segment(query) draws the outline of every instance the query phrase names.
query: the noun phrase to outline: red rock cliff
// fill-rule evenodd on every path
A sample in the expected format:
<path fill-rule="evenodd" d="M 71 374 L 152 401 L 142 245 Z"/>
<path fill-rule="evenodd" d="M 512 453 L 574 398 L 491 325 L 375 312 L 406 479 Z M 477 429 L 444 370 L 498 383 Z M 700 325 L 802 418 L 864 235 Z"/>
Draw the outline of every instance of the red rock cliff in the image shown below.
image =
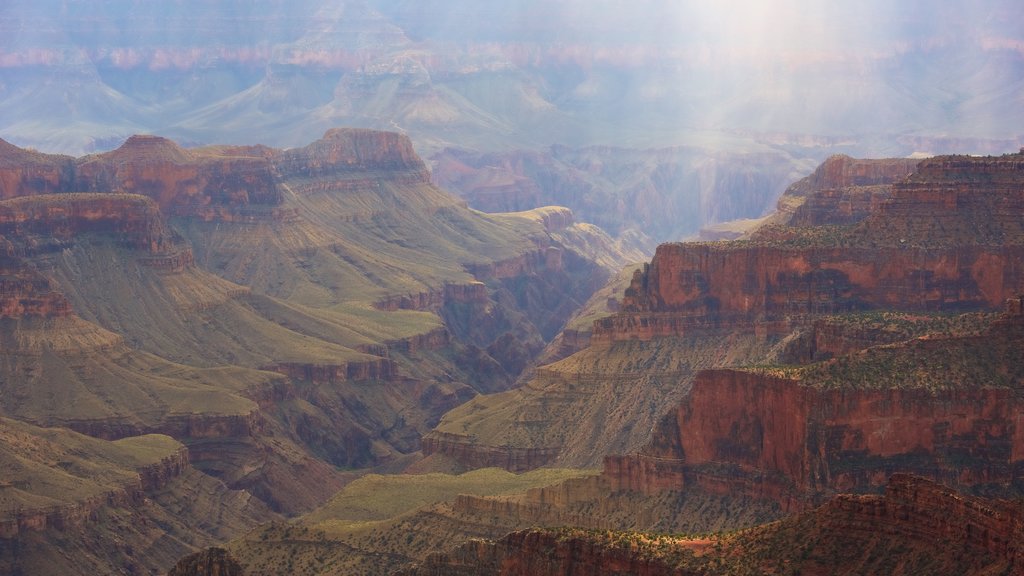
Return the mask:
<path fill-rule="evenodd" d="M 0 319 L 5 318 L 39 317 L 44 318 L 60 317 L 72 314 L 71 307 L 65 296 L 55 289 L 49 280 L 16 256 L 14 245 L 0 235 Z"/>
<path fill-rule="evenodd" d="M 913 172 L 919 160 L 894 158 L 888 159 L 856 159 L 846 155 L 832 155 L 827 159 L 808 177 L 801 181 L 800 187 L 812 190 L 821 190 L 838 189 L 854 186 L 866 186 L 891 183 L 906 177 Z"/>
<path fill-rule="evenodd" d="M 746 241 L 660 245 L 649 267 L 638 273 L 623 300 L 621 313 L 595 323 L 594 342 L 679 334 L 694 326 L 744 324 L 789 320 L 816 314 L 878 308 L 933 310 L 995 308 L 1024 288 L 1024 155 L 1016 154 L 996 158 L 946 157 L 923 162 L 912 178 L 895 185 L 891 198 L 875 206 L 866 220 L 852 227 L 769 227 Z"/>
<path fill-rule="evenodd" d="M 33 235 L 68 240 L 78 235 L 93 232 L 114 234 L 130 248 L 155 253 L 161 252 L 170 247 L 170 233 L 164 224 L 160 211 L 156 203 L 144 196 L 129 194 L 49 194 L 44 196 L 24 197 L 0 202 L 0 233 L 13 238 Z"/>
<path fill-rule="evenodd" d="M 717 494 L 743 494 L 777 500 L 785 506 L 797 509 L 835 492 L 877 490 L 892 473 L 908 472 L 956 486 L 1014 486 L 1024 480 L 1024 407 L 1019 398 L 1024 385 L 1024 363 L 1019 352 L 1024 343 L 1024 319 L 1019 298 L 1011 300 L 1005 315 L 982 335 L 945 338 L 925 337 L 899 345 L 882 346 L 820 364 L 778 371 L 711 370 L 700 373 L 682 404 L 662 422 L 650 445 L 637 456 L 606 458 L 605 473 L 615 486 L 647 492 L 695 486 Z"/>
<path fill-rule="evenodd" d="M 429 174 L 424 163 L 416 154 L 408 137 L 401 134 L 366 129 L 346 128 L 329 129 L 321 139 L 305 147 L 282 151 L 274 155 L 273 163 L 283 177 L 300 177 L 348 173 L 383 171 L 412 173 L 423 183 L 429 182 Z"/>
<path fill-rule="evenodd" d="M 244 220 L 272 213 L 271 209 L 281 203 L 281 193 L 278 189 L 267 149 L 259 147 L 210 148 L 187 150 L 162 137 L 152 136 L 132 136 L 119 148 L 111 152 L 83 157 L 77 161 L 76 188 L 83 191 L 136 193 L 151 197 L 168 216 L 190 216 L 210 220 Z"/>
<path fill-rule="evenodd" d="M 74 183 L 74 159 L 68 156 L 44 154 L 20 148 L 0 139 L 0 200 L 23 196 L 68 191 Z"/>

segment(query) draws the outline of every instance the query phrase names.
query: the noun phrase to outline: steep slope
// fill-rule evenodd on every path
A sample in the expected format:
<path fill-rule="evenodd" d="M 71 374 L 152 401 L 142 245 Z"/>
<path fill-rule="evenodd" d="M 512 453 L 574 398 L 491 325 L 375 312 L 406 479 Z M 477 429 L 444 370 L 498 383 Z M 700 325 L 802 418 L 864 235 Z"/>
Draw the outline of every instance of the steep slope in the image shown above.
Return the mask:
<path fill-rule="evenodd" d="M 323 462 L 363 457 L 367 449 L 345 437 L 367 438 L 363 429 L 337 426 L 335 436 L 321 434 L 315 441 L 269 419 L 262 400 L 291 389 L 286 378 L 261 367 L 287 373 L 281 366 L 324 364 L 337 367 L 341 358 L 361 367 L 353 376 L 386 362 L 380 358 L 296 334 L 258 315 L 251 307 L 233 302 L 248 291 L 194 268 L 190 249 L 174 239 L 152 200 L 135 194 L 51 194 L 3 201 L 0 210 L 3 230 L 10 242 L 8 261 L 14 278 L 29 278 L 12 284 L 3 313 L 3 413 L 38 424 L 67 426 L 94 436 L 111 439 L 152 432 L 169 434 L 191 446 L 198 467 L 221 477 L 235 488 L 251 488 L 278 509 L 308 508 L 341 485 L 336 473 Z M 270 443 L 260 438 L 275 427 L 286 436 Z M 219 321 L 195 322 L 198 311 L 213 313 Z M 306 475 L 291 476 L 276 469 L 303 469 Z M 53 280 L 40 275 L 45 269 Z"/>
<path fill-rule="evenodd" d="M 1024 435 L 1018 424 L 1023 413 L 1018 398 L 1024 382 L 1024 369 L 1019 352 L 1024 332 L 1021 298 L 1011 300 L 1007 312 L 980 333 L 926 336 L 896 344 L 880 345 L 824 362 L 797 367 L 707 371 L 698 375 L 689 394 L 662 423 L 649 446 L 633 457 L 608 457 L 605 470 L 623 486 L 643 491 L 691 487 L 722 494 L 743 494 L 775 500 L 787 508 L 800 509 L 831 494 L 846 491 L 864 492 L 880 488 L 893 472 L 914 473 L 970 492 L 1020 494 Z"/>
<path fill-rule="evenodd" d="M 4 469 L 2 509 L 0 513 L 0 565 L 5 573 L 125 573 L 163 569 L 171 560 L 193 549 L 239 533 L 254 523 L 275 517 L 257 500 L 243 492 L 228 490 L 223 484 L 191 468 L 185 447 L 168 437 L 156 435 L 140 436 L 111 442 L 85 436 L 63 429 L 40 428 L 3 417 L 0 421 L 0 457 Z"/>
<path fill-rule="evenodd" d="M 69 426 L 107 439 L 159 430 L 188 444 L 196 466 L 235 487 L 249 489 L 277 510 L 293 512 L 312 507 L 341 486 L 341 475 L 330 467 L 359 468 L 397 461 L 418 449 L 420 436 L 445 412 L 478 392 L 507 389 L 611 268 L 620 265 L 624 254 L 598 229 L 574 222 L 571 212 L 555 207 L 522 214 L 484 216 L 430 184 L 427 171 L 404 136 L 339 128 L 307 147 L 283 151 L 257 146 L 219 146 L 187 150 L 158 136 L 133 136 L 119 149 L 74 160 L 5 148 L 11 155 L 0 168 L 6 199 L 0 206 L 0 234 L 4 234 L 4 338 L 18 344 L 5 348 L 5 412 L 40 424 Z M 52 182 L 25 187 L 35 165 L 63 167 Z M 74 394 L 50 394 L 69 385 Z M 55 194 L 64 189 L 92 191 Z"/>

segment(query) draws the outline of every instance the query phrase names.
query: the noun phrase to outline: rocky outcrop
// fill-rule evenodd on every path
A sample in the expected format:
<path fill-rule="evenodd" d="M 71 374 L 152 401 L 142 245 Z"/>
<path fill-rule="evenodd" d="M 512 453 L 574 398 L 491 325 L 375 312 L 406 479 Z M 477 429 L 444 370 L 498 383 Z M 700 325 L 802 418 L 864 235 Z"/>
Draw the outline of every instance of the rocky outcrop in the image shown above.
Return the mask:
<path fill-rule="evenodd" d="M 628 574 L 639 576 L 683 576 L 700 573 L 676 568 L 671 555 L 659 555 L 654 552 L 661 546 L 638 537 L 623 536 L 619 541 L 613 536 L 576 530 L 556 531 L 527 530 L 512 533 L 498 541 L 473 540 L 451 552 L 431 555 L 420 565 L 397 573 L 406 576 L 478 575 L 511 576 L 566 576 L 578 574 L 601 576 Z"/>
<path fill-rule="evenodd" d="M 484 446 L 475 442 L 473 438 L 446 432 L 433 431 L 423 437 L 421 444 L 421 450 L 424 456 L 439 454 L 451 457 L 463 465 L 473 468 L 500 467 L 513 472 L 521 472 L 534 469 L 552 462 L 558 456 L 559 448 L 523 448 L 511 446 Z"/>
<path fill-rule="evenodd" d="M 205 220 L 244 221 L 254 218 L 283 218 L 285 214 L 272 211 L 282 200 L 273 172 L 268 149 L 258 147 L 212 148 L 187 150 L 164 138 L 155 136 L 132 136 L 119 148 L 111 152 L 80 158 L 77 163 L 75 182 L 78 191 L 125 192 L 145 195 L 156 201 L 163 213 L 169 216 L 188 216 Z"/>
<path fill-rule="evenodd" d="M 973 497 L 913 475 L 896 474 L 888 481 L 884 496 L 843 494 L 835 497 L 815 512 L 824 528 L 849 534 L 855 531 L 865 535 L 883 533 L 888 538 L 911 541 L 918 544 L 948 542 L 956 542 L 975 554 L 986 553 L 1004 560 L 1013 567 L 1011 573 L 1024 573 L 1024 508 L 1018 503 Z"/>
<path fill-rule="evenodd" d="M 83 234 L 94 233 L 105 233 L 113 235 L 131 249 L 157 254 L 171 248 L 171 234 L 164 224 L 160 211 L 155 202 L 144 196 L 133 194 L 50 194 L 41 196 L 24 197 L 0 202 L 0 233 L 12 237 L 34 237 L 66 241 Z"/>
<path fill-rule="evenodd" d="M 377 358 L 372 360 L 350 362 L 338 364 L 317 364 L 286 362 L 282 362 L 262 367 L 262 369 L 277 372 L 296 380 L 313 382 L 319 384 L 335 384 L 348 381 L 390 380 L 398 376 L 398 368 L 394 362 L 385 358 Z"/>
<path fill-rule="evenodd" d="M 1019 393 L 1024 386 L 1024 369 L 1018 349 L 1024 342 L 1024 315 L 1020 315 L 1021 298 L 1010 299 L 1006 313 L 980 336 L 922 337 L 899 345 L 880 346 L 818 364 L 786 370 L 710 370 L 699 373 L 687 398 L 661 423 L 648 447 L 636 456 L 606 458 L 604 472 L 613 486 L 646 492 L 697 487 L 710 493 L 744 495 L 775 500 L 788 509 L 801 509 L 835 492 L 878 490 L 892 473 L 907 472 L 966 489 L 997 486 L 1019 491 L 1024 481 L 1024 410 Z"/>
<path fill-rule="evenodd" d="M 995 158 L 947 157 L 922 162 L 913 177 L 894 185 L 891 198 L 874 205 L 869 216 L 853 227 L 767 227 L 745 241 L 709 243 L 661 244 L 649 267 L 637 273 L 623 300 L 622 312 L 595 324 L 594 342 L 683 334 L 694 326 L 760 325 L 763 330 L 788 330 L 787 322 L 807 316 L 870 309 L 953 310 L 995 308 L 1024 288 L 1024 226 L 1019 215 L 1024 214 L 1024 154 L 1013 154 Z"/>
<path fill-rule="evenodd" d="M 0 249 L 5 246 L 9 249 L 0 253 L 0 318 L 25 318 L 29 317 L 44 318 L 65 317 L 73 314 L 70 304 L 64 295 L 55 289 L 49 280 L 14 255 L 14 246 L 0 236 Z"/>
<path fill-rule="evenodd" d="M 228 550 L 218 547 L 211 547 L 181 559 L 167 574 L 167 576 L 244 576 L 245 572 Z"/>
<path fill-rule="evenodd" d="M 0 201 L 17 197 L 70 191 L 74 178 L 74 159 L 67 156 L 46 154 L 20 148 L 0 139 Z"/>
<path fill-rule="evenodd" d="M 167 435 L 178 439 L 203 440 L 248 437 L 261 428 L 261 418 L 257 409 L 245 414 L 220 414 L 212 413 L 180 414 L 166 414 L 158 423 L 148 426 L 140 423 L 123 421 L 119 419 L 81 420 L 69 420 L 60 422 L 61 425 L 86 435 L 107 440 L 112 440 L 153 433 Z"/>
<path fill-rule="evenodd" d="M 905 158 L 875 159 L 859 159 L 841 154 L 829 156 L 811 175 L 791 186 L 793 192 L 806 191 L 836 190 L 851 187 L 868 186 L 893 183 L 904 178 L 913 172 L 920 160 Z"/>
<path fill-rule="evenodd" d="M 425 310 L 436 311 L 450 303 L 473 304 L 482 304 L 488 302 L 489 296 L 486 285 L 482 282 L 476 281 L 463 284 L 446 283 L 442 289 L 413 294 L 397 295 L 391 295 L 375 303 L 375 307 L 381 310 L 393 311 L 398 310 Z"/>
<path fill-rule="evenodd" d="M 0 138 L 0 200 L 40 194 L 50 194 L 58 192 L 70 192 L 75 183 L 75 159 L 68 156 L 50 155 L 19 148 Z"/>
<path fill-rule="evenodd" d="M 355 128 L 335 128 L 327 131 L 321 139 L 307 146 L 274 153 L 273 162 L 276 170 L 284 177 L 312 177 L 328 175 L 332 176 L 356 173 L 383 171 L 396 174 L 408 173 L 419 182 L 429 182 L 429 174 L 425 165 L 415 152 L 408 137 L 397 133 Z"/>

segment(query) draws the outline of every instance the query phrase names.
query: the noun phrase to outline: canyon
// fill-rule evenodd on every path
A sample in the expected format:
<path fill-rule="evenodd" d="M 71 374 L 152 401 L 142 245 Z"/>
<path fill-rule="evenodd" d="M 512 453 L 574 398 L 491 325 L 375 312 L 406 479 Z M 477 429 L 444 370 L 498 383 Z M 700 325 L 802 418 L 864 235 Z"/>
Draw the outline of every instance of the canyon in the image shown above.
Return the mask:
<path fill-rule="evenodd" d="M 614 312 L 594 320 L 588 347 L 536 371 L 532 381 L 516 390 L 472 401 L 450 412 L 424 441 L 428 452 L 502 465 L 502 461 L 522 462 L 516 454 L 546 455 L 516 466 L 558 465 L 599 466 L 605 454 L 637 452 L 659 425 L 658 418 L 682 402 L 700 370 L 742 365 L 792 362 L 800 357 L 823 358 L 829 351 L 844 352 L 944 330 L 941 319 L 958 312 L 998 310 L 1022 292 L 1021 247 L 1024 240 L 1018 217 L 1024 197 L 1019 153 L 990 158 L 942 157 L 921 161 L 861 161 L 840 157 L 827 160 L 813 175 L 793 185 L 779 201 L 779 211 L 746 237 L 733 241 L 661 244 L 650 264 L 637 267 Z M 852 193 L 885 186 L 855 223 L 804 226 L 806 207 L 845 203 L 838 189 Z M 902 311 L 913 319 L 891 334 L 880 311 Z"/>
<path fill-rule="evenodd" d="M 151 433 L 171 436 L 186 449 L 190 483 L 213 483 L 254 497 L 267 513 L 295 514 L 318 506 L 362 469 L 404 465 L 415 458 L 420 438 L 445 411 L 481 392 L 507 389 L 583 299 L 628 258 L 599 229 L 576 223 L 570 211 L 556 207 L 505 215 L 482 215 L 431 184 L 428 172 L 405 136 L 368 130 L 333 129 L 308 147 L 280 151 L 261 146 L 216 146 L 186 149 L 160 136 L 134 136 L 115 151 L 73 159 L 5 146 L 0 168 L 0 266 L 3 270 L 0 327 L 0 406 L 5 416 L 45 427 L 65 427 L 105 441 L 120 442 Z M 186 544 L 152 561 L 166 566 L 195 544 Z M 109 570 L 125 570 L 132 559 L 111 551 Z M 6 540 L 17 548 L 26 534 L 15 530 Z M 102 503 L 87 515 L 103 517 L 110 507 Z M 83 529 L 72 523 L 67 534 L 77 542 Z M 134 497 L 125 506 L 133 515 L 142 501 Z M 23 567 L 34 561 L 31 555 L 16 561 Z M 253 525 L 251 516 L 230 529 Z M 218 492 L 204 506 L 228 497 Z"/>
<path fill-rule="evenodd" d="M 786 572 L 838 573 L 858 565 L 864 574 L 1019 571 L 1019 553 L 1012 543 L 1020 526 L 1021 470 L 1020 352 L 1024 306 L 1015 261 L 1022 234 L 1014 218 L 1023 186 L 1018 153 L 994 158 L 949 157 L 926 160 L 860 160 L 836 155 L 787 191 L 774 214 L 738 241 L 669 244 L 646 266 L 627 267 L 615 296 L 598 292 L 581 315 L 593 323 L 587 343 L 578 343 L 581 323 L 570 323 L 578 348 L 564 352 L 565 341 L 553 343 L 562 358 L 536 368 L 521 388 L 475 398 L 451 411 L 423 439 L 420 469 L 460 471 L 495 466 L 520 473 L 569 466 L 597 468 L 596 472 L 511 494 L 465 494 L 349 532 L 330 528 L 353 520 L 326 509 L 302 521 L 296 567 L 326 574 L 342 555 L 363 574 L 386 574 L 414 561 L 405 573 L 566 573 L 618 570 L 657 574 Z M 256 575 L 288 560 L 296 534 L 267 529 L 265 540 L 239 539 L 230 547 Z M 814 291 L 813 271 L 847 265 L 848 258 L 867 270 L 846 286 L 859 297 L 837 305 Z M 915 270 L 886 269 L 892 280 L 874 283 L 873 253 L 883 263 L 891 242 L 926 256 Z M 904 287 L 934 269 L 961 283 L 931 299 Z M 794 281 L 786 260 L 761 257 L 782 245 L 805 272 Z M 708 250 L 742 254 L 727 265 L 704 255 Z M 993 229 L 977 238 L 961 232 L 977 225 Z M 757 286 L 768 287 L 773 297 L 756 300 Z M 751 298 L 724 297 L 731 290 Z"/>
<path fill-rule="evenodd" d="M 535 526 L 571 525 L 596 531 L 742 532 L 685 548 L 687 561 L 711 562 L 707 546 L 763 546 L 746 538 L 767 521 L 796 522 L 877 493 L 909 473 L 946 486 L 970 498 L 1019 498 L 1024 455 L 1020 405 L 1024 277 L 1020 268 L 1024 201 L 1021 154 L 889 161 L 834 156 L 783 194 L 776 212 L 734 241 L 662 244 L 648 264 L 610 237 L 561 206 L 485 215 L 436 187 L 407 137 L 365 130 L 333 129 L 309 146 L 282 151 L 256 145 L 184 148 L 157 136 L 134 137 L 113 152 L 72 159 L 24 151 L 12 155 L 34 165 L 60 164 L 57 180 L 32 180 L 14 161 L 0 164 L 6 199 L 0 201 L 3 415 L 27 426 L 64 427 L 98 442 L 127 442 L 157 434 L 178 446 L 166 472 L 143 467 L 125 497 L 84 498 L 66 519 L 20 504 L 5 535 L 13 547 L 36 541 L 41 552 L 61 533 L 86 546 L 83 528 L 93 518 L 154 514 L 146 499 L 164 493 L 167 507 L 184 495 L 161 478 L 179 475 L 198 485 L 219 486 L 202 505 L 217 508 L 242 493 L 252 499 L 253 513 L 152 559 L 164 569 L 199 547 L 226 542 L 236 562 L 194 560 L 257 573 L 296 562 L 314 571 L 342 565 L 382 574 L 410 561 L 491 565 L 525 547 L 540 546 L 570 563 L 556 566 L 610 566 L 662 574 L 657 554 L 614 547 L 635 537 L 518 533 L 499 552 L 482 543 L 451 556 L 426 556 L 476 535 L 499 542 L 505 533 Z M 494 466 L 518 473 L 559 466 L 593 471 L 554 472 L 512 494 L 480 489 L 340 530 L 329 500 L 368 470 L 447 473 L 454 486 L 473 470 Z M 273 522 L 238 540 L 257 520 L 313 512 L 284 527 Z M 1014 562 L 1014 551 L 987 540 L 979 545 L 1000 562 Z M 101 560 L 117 571 L 132 562 L 118 551 Z M 31 556 L 10 560 L 17 570 L 37 561 Z M 391 561 L 366 564 L 382 553 Z"/>

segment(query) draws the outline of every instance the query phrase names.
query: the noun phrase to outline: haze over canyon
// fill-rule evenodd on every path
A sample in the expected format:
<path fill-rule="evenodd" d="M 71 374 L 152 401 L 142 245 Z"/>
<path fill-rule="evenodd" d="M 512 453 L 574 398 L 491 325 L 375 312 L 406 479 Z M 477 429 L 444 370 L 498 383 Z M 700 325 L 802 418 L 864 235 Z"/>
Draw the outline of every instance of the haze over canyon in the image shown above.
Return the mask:
<path fill-rule="evenodd" d="M 840 6 L 794 0 L 771 2 L 370 0 L 218 2 L 11 0 L 0 5 L 0 574 L 371 575 L 1024 574 L 1024 7 L 1015 2 L 869 2 Z"/>

